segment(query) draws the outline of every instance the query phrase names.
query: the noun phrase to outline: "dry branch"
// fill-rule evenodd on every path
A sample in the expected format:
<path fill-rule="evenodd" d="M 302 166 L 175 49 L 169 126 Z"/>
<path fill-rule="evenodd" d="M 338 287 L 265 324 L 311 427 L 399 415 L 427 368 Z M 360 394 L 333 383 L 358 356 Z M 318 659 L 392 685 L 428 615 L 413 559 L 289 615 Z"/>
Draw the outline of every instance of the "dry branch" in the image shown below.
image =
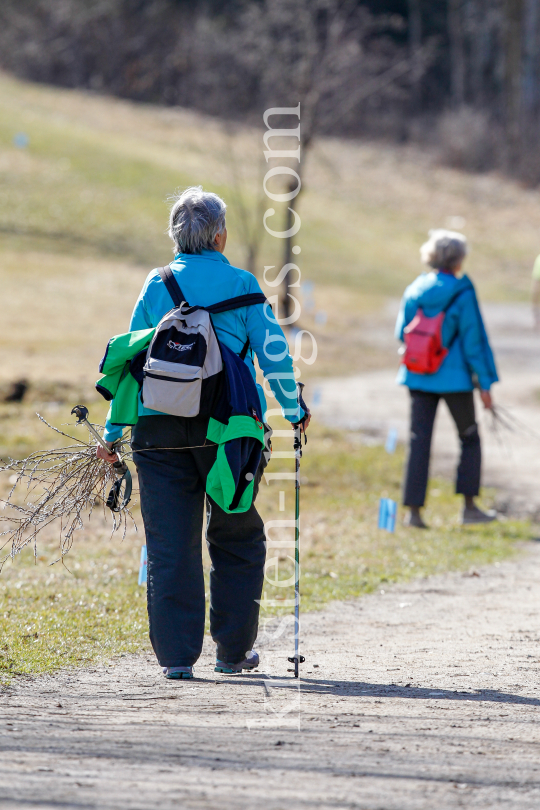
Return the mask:
<path fill-rule="evenodd" d="M 52 426 L 38 414 L 39 418 L 51 429 L 76 443 L 71 445 L 50 450 L 38 451 L 21 460 L 10 459 L 8 463 L 0 466 L 0 472 L 11 472 L 14 477 L 12 487 L 6 499 L 0 499 L 0 508 L 5 513 L 0 515 L 0 521 L 9 525 L 0 535 L 0 551 L 9 548 L 9 552 L 4 557 L 0 557 L 0 570 L 9 557 L 13 557 L 32 542 L 37 557 L 37 535 L 56 521 L 60 532 L 60 561 L 67 554 L 72 545 L 75 531 L 84 529 L 84 518 L 89 518 L 96 506 L 101 506 L 106 514 L 105 508 L 108 492 L 117 478 L 110 464 L 96 457 L 95 444 L 75 438 Z M 129 509 L 123 508 L 119 513 L 112 513 L 112 534 L 122 528 L 125 537 L 128 520 L 134 521 Z M 26 494 L 24 504 L 15 503 L 15 496 L 24 488 Z"/>

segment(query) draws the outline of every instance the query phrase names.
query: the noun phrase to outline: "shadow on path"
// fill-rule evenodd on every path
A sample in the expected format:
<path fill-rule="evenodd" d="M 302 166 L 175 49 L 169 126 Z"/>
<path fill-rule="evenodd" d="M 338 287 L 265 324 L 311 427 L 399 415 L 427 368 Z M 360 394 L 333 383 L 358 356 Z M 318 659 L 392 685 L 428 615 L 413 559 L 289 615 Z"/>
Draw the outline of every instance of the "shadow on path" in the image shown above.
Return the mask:
<path fill-rule="evenodd" d="M 490 689 L 453 690 L 435 687 L 416 687 L 412 685 L 380 684 L 352 681 L 304 678 L 297 681 L 293 678 L 276 678 L 254 675 L 245 675 L 238 679 L 222 682 L 226 684 L 244 685 L 248 683 L 261 686 L 264 679 L 269 686 L 276 688 L 298 688 L 299 683 L 302 692 L 350 697 L 396 697 L 421 700 L 435 699 L 458 701 L 488 702 L 532 706 L 540 706 L 540 698 L 531 697 Z"/>

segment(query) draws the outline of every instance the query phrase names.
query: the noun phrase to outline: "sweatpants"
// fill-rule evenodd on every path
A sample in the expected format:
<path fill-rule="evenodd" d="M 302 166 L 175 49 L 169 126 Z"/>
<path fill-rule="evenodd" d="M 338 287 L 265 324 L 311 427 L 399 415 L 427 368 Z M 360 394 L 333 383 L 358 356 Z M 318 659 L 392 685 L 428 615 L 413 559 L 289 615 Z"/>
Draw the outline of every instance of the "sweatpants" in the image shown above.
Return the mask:
<path fill-rule="evenodd" d="M 425 501 L 428 479 L 431 444 L 435 417 L 439 400 L 444 399 L 457 427 L 461 448 L 461 454 L 456 477 L 456 493 L 473 497 L 479 495 L 481 467 L 481 450 L 480 439 L 476 422 L 473 392 L 433 393 L 410 389 L 411 401 L 411 430 L 409 454 L 407 459 L 403 501 L 404 505 L 422 507 Z"/>
<path fill-rule="evenodd" d="M 253 505 L 246 513 L 226 514 L 205 492 L 206 477 L 216 459 L 217 445 L 206 444 L 208 420 L 170 416 L 142 416 L 134 428 L 132 445 L 139 478 L 141 508 L 146 537 L 148 563 L 147 572 L 147 592 L 150 638 L 160 666 L 191 666 L 197 661 L 202 649 L 205 619 L 205 589 L 202 560 L 202 536 L 205 496 L 207 513 L 206 539 L 211 560 L 210 585 L 210 632 L 217 645 L 217 659 L 230 663 L 239 663 L 253 646 L 257 634 L 259 609 L 263 580 L 266 549 L 263 521 Z M 266 463 L 264 454 L 255 481 L 255 495 Z M 162 448 L 187 448 L 182 450 Z"/>

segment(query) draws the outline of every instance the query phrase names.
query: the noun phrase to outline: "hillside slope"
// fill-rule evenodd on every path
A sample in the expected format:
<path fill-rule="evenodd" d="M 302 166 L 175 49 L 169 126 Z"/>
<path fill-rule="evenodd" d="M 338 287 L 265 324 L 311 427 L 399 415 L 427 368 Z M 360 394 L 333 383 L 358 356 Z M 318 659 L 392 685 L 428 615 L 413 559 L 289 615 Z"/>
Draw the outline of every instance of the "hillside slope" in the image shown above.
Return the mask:
<path fill-rule="evenodd" d="M 183 110 L 163 109 L 77 92 L 23 83 L 1 74 L 0 81 L 0 227 L 5 247 L 37 247 L 51 251 L 119 256 L 147 266 L 169 257 L 169 242 L 164 235 L 165 199 L 177 187 L 199 182 L 223 194 L 229 201 L 232 226 L 239 214 L 233 180 L 238 173 L 246 202 L 253 203 L 260 189 L 263 121 L 260 130 L 237 129 L 230 137 L 219 121 Z M 403 285 L 418 269 L 417 247 L 430 227 L 463 226 L 472 243 L 471 271 L 491 295 L 523 296 L 527 289 L 530 263 L 540 248 L 539 220 L 540 195 L 494 175 L 470 175 L 436 166 L 430 156 L 411 149 L 324 139 L 307 159 L 306 190 L 301 202 L 303 263 L 308 276 L 322 282 L 347 284 L 368 291 L 398 295 Z M 243 249 L 233 226 L 229 250 L 233 261 L 242 261 Z M 277 240 L 268 238 L 261 256 L 260 268 L 274 255 Z M 12 141 L 19 132 L 29 137 L 27 148 L 17 148 Z"/>
<path fill-rule="evenodd" d="M 223 195 L 230 206 L 228 256 L 233 263 L 245 264 L 246 249 L 240 238 L 239 218 L 245 216 L 262 229 L 257 212 L 263 166 L 262 128 L 227 131 L 220 122 L 191 112 L 146 106 L 79 92 L 24 83 L 0 74 L 0 276 L 5 299 L 0 325 L 4 380 L 26 375 L 32 379 L 78 380 L 85 387 L 95 378 L 95 365 L 109 336 L 125 329 L 134 300 L 149 269 L 171 258 L 171 246 L 166 234 L 167 198 L 175 188 L 198 183 Z M 304 194 L 299 204 L 303 223 L 298 239 L 303 280 L 316 281 L 315 310 L 304 311 L 301 324 L 318 332 L 320 355 L 316 373 L 348 373 L 395 362 L 386 349 L 366 348 L 361 333 L 375 321 L 388 296 L 396 297 L 419 270 L 418 248 L 430 227 L 463 223 L 471 242 L 470 270 L 485 298 L 523 300 L 528 293 L 530 265 L 540 247 L 538 220 L 540 195 L 493 175 L 473 176 L 435 166 L 429 156 L 410 149 L 323 139 L 307 159 Z M 280 241 L 266 236 L 257 266 L 279 265 Z M 313 320 L 314 311 L 325 310 L 329 318 L 326 326 Z M 237 201 L 241 190 L 246 215 Z"/>

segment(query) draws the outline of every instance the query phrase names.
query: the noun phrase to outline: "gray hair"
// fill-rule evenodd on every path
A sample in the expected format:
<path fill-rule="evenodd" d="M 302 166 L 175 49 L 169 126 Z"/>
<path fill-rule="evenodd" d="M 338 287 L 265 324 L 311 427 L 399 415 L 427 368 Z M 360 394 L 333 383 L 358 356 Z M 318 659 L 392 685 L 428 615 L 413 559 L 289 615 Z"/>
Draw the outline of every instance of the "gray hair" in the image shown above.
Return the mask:
<path fill-rule="evenodd" d="M 176 253 L 199 254 L 205 249 L 215 249 L 214 242 L 216 235 L 223 232 L 226 226 L 225 220 L 226 204 L 219 196 L 213 193 L 203 191 L 202 186 L 188 188 L 170 198 L 173 202 L 170 213 L 168 234 L 175 244 Z"/>
<path fill-rule="evenodd" d="M 429 239 L 420 249 L 421 260 L 425 264 L 436 269 L 453 270 L 462 263 L 467 253 L 467 240 L 463 234 L 443 229 L 429 230 Z"/>

